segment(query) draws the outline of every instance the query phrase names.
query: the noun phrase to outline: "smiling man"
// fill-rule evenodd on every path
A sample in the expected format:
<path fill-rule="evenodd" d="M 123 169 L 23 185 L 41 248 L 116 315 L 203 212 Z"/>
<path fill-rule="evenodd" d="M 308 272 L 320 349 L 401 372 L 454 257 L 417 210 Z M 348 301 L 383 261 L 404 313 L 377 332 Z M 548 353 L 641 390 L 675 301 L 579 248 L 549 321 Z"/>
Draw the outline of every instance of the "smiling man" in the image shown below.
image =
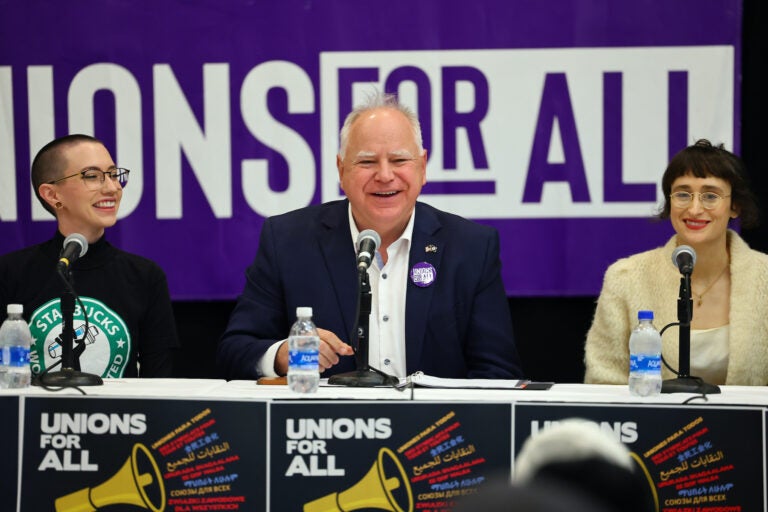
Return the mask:
<path fill-rule="evenodd" d="M 355 243 L 360 232 L 371 228 L 382 237 L 374 263 L 367 269 L 373 298 L 369 326 L 369 366 L 400 378 L 417 371 L 440 377 L 513 379 L 523 377 L 513 337 L 509 307 L 500 275 L 499 243 L 497 230 L 436 209 L 417 200 L 426 179 L 427 151 L 423 148 L 419 119 L 392 95 L 376 94 L 351 112 L 342 126 L 337 164 L 340 183 L 347 199 L 308 207 L 269 218 L 263 225 L 257 256 L 246 272 L 246 283 L 217 349 L 217 371 L 226 379 L 249 379 L 286 374 L 288 353 L 286 340 L 297 306 L 310 306 L 321 337 L 320 364 L 323 377 L 355 370 L 354 348 L 358 283 Z"/>

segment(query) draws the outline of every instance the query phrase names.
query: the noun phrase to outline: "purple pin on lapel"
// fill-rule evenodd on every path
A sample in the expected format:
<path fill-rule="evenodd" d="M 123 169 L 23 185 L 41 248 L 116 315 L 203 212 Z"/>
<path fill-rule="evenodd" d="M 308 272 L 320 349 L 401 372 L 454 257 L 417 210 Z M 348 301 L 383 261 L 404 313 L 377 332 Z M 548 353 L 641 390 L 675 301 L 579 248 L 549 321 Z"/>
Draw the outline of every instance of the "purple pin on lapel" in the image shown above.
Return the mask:
<path fill-rule="evenodd" d="M 426 262 L 419 262 L 413 266 L 410 272 L 410 280 L 417 286 L 422 287 L 427 287 L 433 284 L 436 278 L 436 270 L 434 266 Z"/>

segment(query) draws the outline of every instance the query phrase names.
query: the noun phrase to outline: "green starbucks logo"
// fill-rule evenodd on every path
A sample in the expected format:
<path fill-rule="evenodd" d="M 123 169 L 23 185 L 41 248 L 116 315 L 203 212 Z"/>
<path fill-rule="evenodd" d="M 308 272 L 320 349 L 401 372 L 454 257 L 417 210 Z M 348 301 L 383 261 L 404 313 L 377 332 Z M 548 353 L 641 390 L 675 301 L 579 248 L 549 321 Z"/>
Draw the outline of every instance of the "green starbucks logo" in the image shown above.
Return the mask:
<path fill-rule="evenodd" d="M 73 324 L 76 339 L 84 338 L 85 348 L 79 359 L 82 371 L 98 375 L 105 378 L 118 378 L 123 376 L 131 351 L 131 339 L 130 334 L 122 318 L 100 301 L 89 297 L 79 297 L 88 316 L 88 327 L 86 332 L 84 311 L 77 302 L 73 316 Z M 33 339 L 30 354 L 30 363 L 33 373 L 40 373 L 61 360 L 62 352 L 61 342 L 62 318 L 59 298 L 46 303 L 34 311 L 30 320 L 30 328 Z M 54 371 L 61 367 L 57 366 Z"/>

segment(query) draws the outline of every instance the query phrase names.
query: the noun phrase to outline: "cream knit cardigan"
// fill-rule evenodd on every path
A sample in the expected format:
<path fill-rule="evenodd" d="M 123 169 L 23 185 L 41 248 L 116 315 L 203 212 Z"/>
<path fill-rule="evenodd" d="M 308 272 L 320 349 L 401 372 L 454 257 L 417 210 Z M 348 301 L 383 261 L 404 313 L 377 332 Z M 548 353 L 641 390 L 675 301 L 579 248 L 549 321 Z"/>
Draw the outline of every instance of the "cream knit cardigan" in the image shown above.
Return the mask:
<path fill-rule="evenodd" d="M 649 309 L 654 311 L 654 325 L 660 330 L 669 323 L 677 322 L 677 301 L 681 275 L 670 258 L 676 246 L 674 235 L 664 246 L 618 260 L 607 269 L 591 327 L 588 333 L 585 347 L 586 383 L 624 384 L 628 382 L 629 355 L 628 342 L 631 329 L 637 324 L 637 310 Z M 726 385 L 768 385 L 768 255 L 750 249 L 737 233 L 729 229 L 727 234 L 730 256 L 731 289 L 729 323 L 730 327 L 729 352 Z M 678 369 L 678 326 L 672 326 L 662 336 L 662 354 L 669 365 Z M 664 366 L 663 379 L 676 377 Z M 691 352 L 695 352 L 695 345 L 692 341 Z"/>

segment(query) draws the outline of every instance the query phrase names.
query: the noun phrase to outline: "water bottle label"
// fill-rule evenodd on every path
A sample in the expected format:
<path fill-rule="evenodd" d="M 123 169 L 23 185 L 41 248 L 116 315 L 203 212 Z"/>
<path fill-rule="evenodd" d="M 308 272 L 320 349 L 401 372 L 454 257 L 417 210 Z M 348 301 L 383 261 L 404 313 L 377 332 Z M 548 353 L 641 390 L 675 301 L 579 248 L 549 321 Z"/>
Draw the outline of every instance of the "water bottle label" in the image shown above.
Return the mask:
<path fill-rule="evenodd" d="M 310 371 L 317 371 L 319 367 L 319 351 L 307 351 L 289 350 L 289 368 L 297 370 Z"/>
<path fill-rule="evenodd" d="M 661 359 L 660 355 L 638 354 L 630 354 L 630 373 L 649 373 L 656 374 L 661 372 Z"/>
<path fill-rule="evenodd" d="M 17 367 L 22 367 L 29 364 L 29 359 L 30 349 L 25 347 L 17 346 L 11 347 L 3 347 L 2 354 L 0 361 L 5 365 Z"/>

